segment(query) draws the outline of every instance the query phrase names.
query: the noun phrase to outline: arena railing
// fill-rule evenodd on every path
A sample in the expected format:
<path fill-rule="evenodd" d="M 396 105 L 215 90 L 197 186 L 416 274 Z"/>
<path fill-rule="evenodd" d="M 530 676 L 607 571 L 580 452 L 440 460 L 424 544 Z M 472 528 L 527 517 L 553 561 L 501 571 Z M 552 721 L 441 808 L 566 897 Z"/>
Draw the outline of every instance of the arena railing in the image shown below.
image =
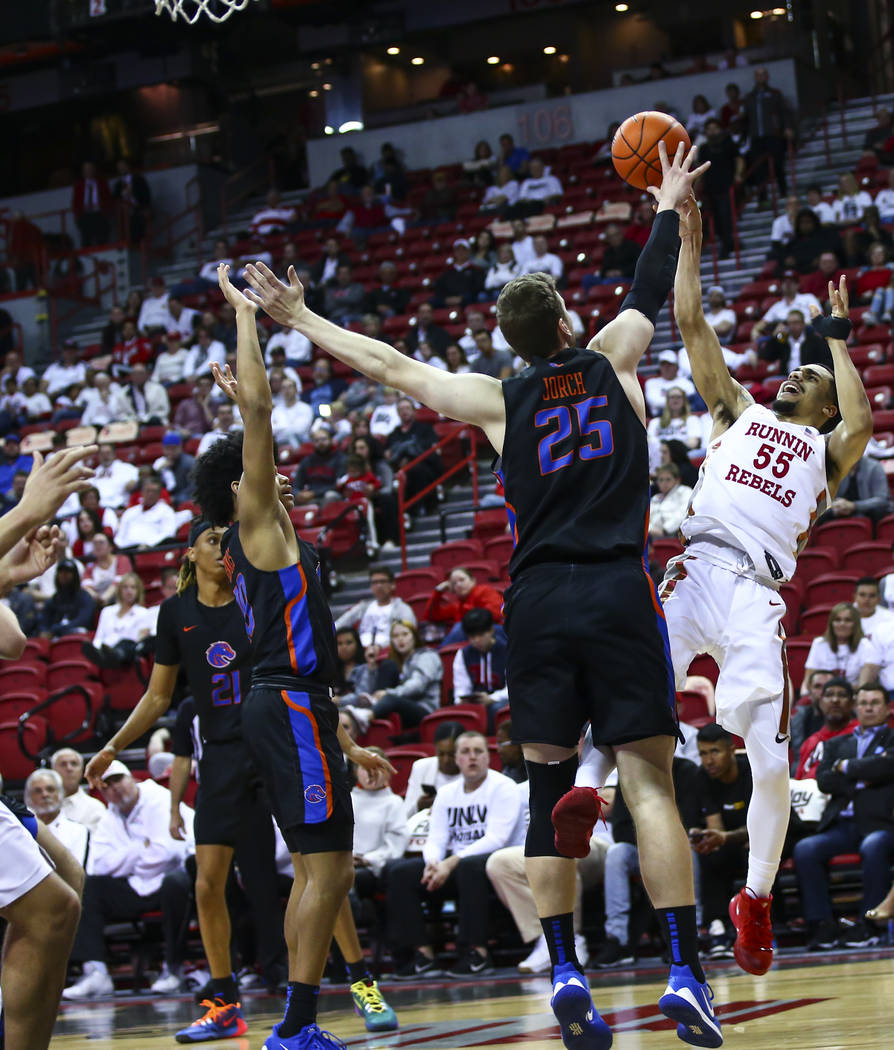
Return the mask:
<path fill-rule="evenodd" d="M 94 720 L 94 710 L 90 694 L 82 685 L 70 684 L 59 689 L 19 716 L 17 733 L 19 748 L 25 757 L 35 762 L 47 757 L 60 747 L 74 741 L 92 728 Z M 28 749 L 25 742 L 25 727 L 30 718 L 38 715 L 70 696 L 76 697 L 83 701 L 85 708 L 85 714 L 81 724 L 59 737 L 54 734 L 52 719 L 48 719 L 48 738 L 43 748 L 35 754 Z"/>

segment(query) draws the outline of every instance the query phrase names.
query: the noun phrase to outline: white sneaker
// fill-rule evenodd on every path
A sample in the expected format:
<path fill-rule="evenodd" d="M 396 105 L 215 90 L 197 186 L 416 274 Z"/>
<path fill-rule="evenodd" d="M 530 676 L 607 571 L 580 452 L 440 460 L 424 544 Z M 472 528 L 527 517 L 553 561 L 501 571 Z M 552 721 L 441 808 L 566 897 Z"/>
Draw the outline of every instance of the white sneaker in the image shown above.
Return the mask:
<path fill-rule="evenodd" d="M 549 972 L 551 965 L 550 955 L 544 934 L 542 934 L 535 942 L 531 952 L 518 966 L 519 972 L 529 974 Z"/>
<path fill-rule="evenodd" d="M 575 949 L 578 960 L 582 968 L 588 964 L 589 960 L 589 952 L 586 940 L 581 934 L 575 934 Z"/>
<path fill-rule="evenodd" d="M 868 326 L 875 326 L 880 323 L 878 318 L 874 314 L 867 310 L 862 316 L 862 324 Z"/>
<path fill-rule="evenodd" d="M 63 990 L 62 998 L 66 1000 L 81 1000 L 113 994 L 114 990 L 113 982 L 107 972 L 95 970 L 83 975 L 75 984 Z"/>
<path fill-rule="evenodd" d="M 171 994 L 180 990 L 181 984 L 181 978 L 179 973 L 172 973 L 165 964 L 159 976 L 151 986 L 151 991 L 158 994 Z"/>

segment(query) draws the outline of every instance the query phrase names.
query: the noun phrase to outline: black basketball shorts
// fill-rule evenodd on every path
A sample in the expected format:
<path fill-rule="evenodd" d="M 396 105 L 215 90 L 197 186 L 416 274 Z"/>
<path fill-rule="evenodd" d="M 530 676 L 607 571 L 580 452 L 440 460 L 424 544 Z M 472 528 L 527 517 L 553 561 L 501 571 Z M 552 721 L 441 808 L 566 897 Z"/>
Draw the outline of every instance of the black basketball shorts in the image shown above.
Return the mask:
<path fill-rule="evenodd" d="M 194 828 L 196 845 L 222 845 L 235 847 L 240 831 L 259 820 L 271 820 L 271 812 L 262 781 L 242 740 L 223 742 L 205 742 L 199 764 L 199 789 L 197 797 Z"/>
<path fill-rule="evenodd" d="M 322 690 L 309 691 L 260 685 L 253 687 L 244 702 L 242 716 L 243 734 L 255 766 L 264 782 L 272 810 L 290 853 L 314 853 L 353 850 L 353 812 L 346 764 L 337 736 L 338 712 L 328 693 Z"/>
<path fill-rule="evenodd" d="M 550 563 L 529 568 L 510 586 L 505 601 L 508 648 L 507 677 L 514 740 L 574 748 L 587 720 L 592 724 L 594 744 L 617 745 L 659 735 L 676 735 L 674 676 L 664 615 L 654 586 L 640 559 L 630 558 L 595 564 Z"/>

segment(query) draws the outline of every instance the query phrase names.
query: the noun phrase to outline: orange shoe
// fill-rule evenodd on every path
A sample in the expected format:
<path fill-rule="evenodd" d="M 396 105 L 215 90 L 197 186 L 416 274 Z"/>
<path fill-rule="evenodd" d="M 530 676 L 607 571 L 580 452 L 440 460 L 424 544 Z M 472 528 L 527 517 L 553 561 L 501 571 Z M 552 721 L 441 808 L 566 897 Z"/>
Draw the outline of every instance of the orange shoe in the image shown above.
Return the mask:
<path fill-rule="evenodd" d="M 585 787 L 574 787 L 560 798 L 553 809 L 551 817 L 555 832 L 555 847 L 562 856 L 579 859 L 587 857 L 590 851 L 590 840 L 596 823 L 602 816 L 603 801 L 595 788 Z"/>
<path fill-rule="evenodd" d="M 188 1027 L 176 1033 L 175 1038 L 178 1043 L 194 1043 L 243 1036 L 246 1032 L 248 1027 L 242 1013 L 240 1002 L 226 1003 L 221 997 L 213 1000 L 203 1000 L 201 1005 L 207 1008 L 207 1013 Z"/>
<path fill-rule="evenodd" d="M 736 961 L 743 970 L 755 975 L 765 974 L 770 968 L 773 960 L 773 938 L 770 911 L 772 896 L 761 898 L 752 897 L 744 887 L 731 901 L 729 907 L 730 918 L 738 931 L 733 950 Z"/>

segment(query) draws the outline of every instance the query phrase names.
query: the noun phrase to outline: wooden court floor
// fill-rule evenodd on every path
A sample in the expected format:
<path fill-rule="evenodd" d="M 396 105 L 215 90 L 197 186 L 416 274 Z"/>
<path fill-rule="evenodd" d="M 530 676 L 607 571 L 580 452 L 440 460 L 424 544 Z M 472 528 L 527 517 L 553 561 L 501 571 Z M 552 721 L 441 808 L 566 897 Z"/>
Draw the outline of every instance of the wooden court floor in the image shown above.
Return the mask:
<path fill-rule="evenodd" d="M 862 953 L 839 962 L 834 956 L 787 959 L 760 979 L 742 973 L 733 964 L 714 965 L 707 971 L 724 1026 L 725 1046 L 754 1050 L 879 1050 L 894 1047 L 894 953 Z M 321 997 L 320 1023 L 352 1047 L 386 1050 L 418 1046 L 427 1050 L 525 1045 L 526 1050 L 562 1047 L 548 1006 L 549 982 L 543 977 L 523 979 L 504 970 L 473 983 L 437 979 L 408 986 L 383 983 L 383 990 L 398 1013 L 402 1030 L 382 1036 L 370 1036 L 351 1010 L 346 990 L 325 988 Z M 158 1050 L 177 1047 L 172 1034 L 198 1016 L 190 998 L 127 999 L 112 1001 L 64 1005 L 51 1046 L 60 1050 Z M 654 1005 L 665 988 L 661 970 L 644 973 L 589 973 L 597 1006 L 614 1030 L 616 1050 L 654 1050 L 684 1046 Z M 281 1018 L 281 1001 L 265 995 L 246 998 L 247 1036 L 209 1045 L 238 1050 L 260 1050 L 273 1022 Z"/>

